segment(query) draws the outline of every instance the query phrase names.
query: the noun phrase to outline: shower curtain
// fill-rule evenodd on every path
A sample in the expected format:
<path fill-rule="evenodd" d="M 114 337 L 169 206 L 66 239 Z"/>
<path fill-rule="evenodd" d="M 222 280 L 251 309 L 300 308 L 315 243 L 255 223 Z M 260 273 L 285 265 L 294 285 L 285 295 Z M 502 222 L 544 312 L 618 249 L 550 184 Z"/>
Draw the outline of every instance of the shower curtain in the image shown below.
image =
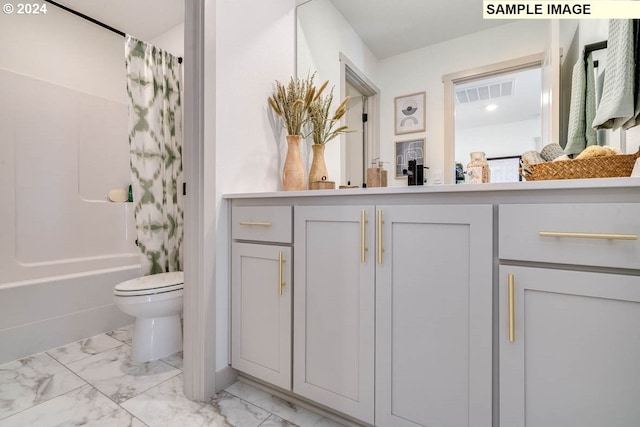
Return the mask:
<path fill-rule="evenodd" d="M 125 42 L 125 58 L 127 78 L 127 92 L 129 100 L 129 128 L 130 160 L 134 210 L 138 245 L 147 262 L 143 262 L 143 274 L 152 274 L 182 270 L 183 222 L 183 203 L 181 189 L 183 178 L 182 153 L 182 71 L 178 58 L 154 46 L 127 36 Z"/>

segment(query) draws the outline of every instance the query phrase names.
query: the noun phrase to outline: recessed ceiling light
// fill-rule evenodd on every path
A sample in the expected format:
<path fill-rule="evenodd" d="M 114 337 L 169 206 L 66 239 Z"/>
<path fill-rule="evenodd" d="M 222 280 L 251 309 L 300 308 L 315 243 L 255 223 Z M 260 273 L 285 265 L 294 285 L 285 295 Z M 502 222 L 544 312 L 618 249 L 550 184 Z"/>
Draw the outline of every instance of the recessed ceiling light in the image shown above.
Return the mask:
<path fill-rule="evenodd" d="M 497 105 L 495 104 L 490 104 L 486 106 L 486 110 L 489 111 L 493 111 L 497 109 Z"/>

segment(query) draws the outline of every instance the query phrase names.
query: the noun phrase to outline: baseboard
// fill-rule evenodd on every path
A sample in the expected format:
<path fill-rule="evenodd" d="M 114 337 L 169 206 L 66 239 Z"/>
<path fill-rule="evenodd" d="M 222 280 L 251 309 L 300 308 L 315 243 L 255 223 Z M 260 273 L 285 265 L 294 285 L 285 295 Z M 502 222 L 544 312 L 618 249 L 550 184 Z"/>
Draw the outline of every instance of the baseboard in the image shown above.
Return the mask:
<path fill-rule="evenodd" d="M 312 401 L 288 391 L 276 388 L 255 378 L 247 376 L 241 373 L 237 373 L 237 380 L 251 385 L 281 399 L 316 413 L 343 425 L 347 427 L 372 427 L 371 425 L 351 418 L 346 415 L 335 412 L 330 408 L 318 404 Z"/>
<path fill-rule="evenodd" d="M 215 377 L 215 386 L 216 392 L 223 390 L 231 385 L 237 381 L 238 375 L 236 370 L 229 366 L 228 366 L 216 372 Z"/>

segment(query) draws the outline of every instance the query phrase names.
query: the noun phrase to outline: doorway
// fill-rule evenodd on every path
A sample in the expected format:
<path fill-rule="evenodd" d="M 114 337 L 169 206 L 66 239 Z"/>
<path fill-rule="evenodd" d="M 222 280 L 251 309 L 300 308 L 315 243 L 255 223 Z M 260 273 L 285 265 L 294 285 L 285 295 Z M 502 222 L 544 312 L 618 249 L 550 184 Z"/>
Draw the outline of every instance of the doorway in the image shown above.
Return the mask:
<path fill-rule="evenodd" d="M 476 96 L 480 97 L 478 90 L 484 84 L 483 92 L 485 97 L 490 90 L 490 85 L 499 83 L 502 91 L 502 83 L 513 78 L 512 74 L 529 70 L 541 69 L 544 57 L 541 53 L 472 69 L 443 76 L 445 103 L 445 168 L 445 183 L 455 183 L 455 162 L 466 165 L 469 160 L 459 160 L 461 154 L 457 154 L 457 112 L 456 108 L 458 100 L 456 91 L 471 88 L 470 92 L 476 91 Z M 544 144 L 543 123 L 544 115 L 541 110 L 541 123 L 539 127 L 541 133 L 540 142 L 533 135 L 529 138 L 535 145 Z M 485 108 L 490 105 L 490 96 L 477 106 Z M 541 106 L 542 92 L 537 93 L 537 103 Z M 485 151 L 484 147 L 474 147 L 479 151 Z M 494 157 L 507 157 L 501 155 L 497 155 Z M 511 90 L 513 91 L 515 86 L 512 85 Z M 467 92 L 467 97 L 471 96 Z"/>
<path fill-rule="evenodd" d="M 345 117 L 345 125 L 354 132 L 347 133 L 341 141 L 341 184 L 346 185 L 355 185 L 360 186 L 366 183 L 366 169 L 379 159 L 379 133 L 378 129 L 379 117 L 379 89 L 344 55 L 340 53 L 342 92 L 341 97 L 349 96 L 348 112 Z"/>
<path fill-rule="evenodd" d="M 455 163 L 463 169 L 469 161 L 471 152 L 485 152 L 487 159 L 497 160 L 490 163 L 491 172 L 491 182 L 516 182 L 520 179 L 518 172 L 520 155 L 527 151 L 541 151 L 541 136 L 542 132 L 541 109 L 542 77 L 541 69 L 539 65 L 529 68 L 521 69 L 479 78 L 475 78 L 454 84 L 455 108 Z"/>

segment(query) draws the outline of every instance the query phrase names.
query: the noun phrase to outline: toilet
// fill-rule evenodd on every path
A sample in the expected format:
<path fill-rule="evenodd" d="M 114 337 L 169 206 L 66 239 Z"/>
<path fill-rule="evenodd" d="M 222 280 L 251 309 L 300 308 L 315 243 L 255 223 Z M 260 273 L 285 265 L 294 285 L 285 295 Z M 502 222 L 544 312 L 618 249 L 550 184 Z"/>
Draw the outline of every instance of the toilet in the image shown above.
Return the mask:
<path fill-rule="evenodd" d="M 132 362 L 148 362 L 168 356 L 182 350 L 182 335 L 181 316 L 183 309 L 183 272 L 170 272 L 136 278 L 117 284 L 114 289 L 114 303 L 123 312 L 136 318 L 134 328 L 131 356 Z"/>

